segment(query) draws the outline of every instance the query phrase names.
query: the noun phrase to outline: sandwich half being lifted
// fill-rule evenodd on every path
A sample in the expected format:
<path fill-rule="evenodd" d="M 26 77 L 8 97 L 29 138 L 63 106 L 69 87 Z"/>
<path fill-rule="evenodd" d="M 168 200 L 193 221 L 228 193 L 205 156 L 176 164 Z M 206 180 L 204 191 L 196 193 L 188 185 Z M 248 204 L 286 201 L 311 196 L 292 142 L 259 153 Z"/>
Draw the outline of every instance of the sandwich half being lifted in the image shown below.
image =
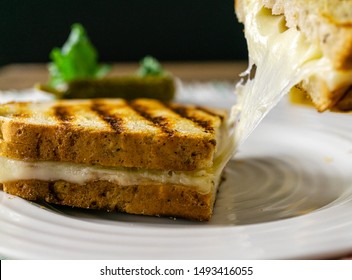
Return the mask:
<path fill-rule="evenodd" d="M 26 199 L 84 208 L 114 210 L 135 214 L 180 217 L 196 220 L 209 220 L 213 211 L 213 207 L 224 163 L 224 139 L 226 139 L 225 112 L 190 105 L 166 104 L 156 100 L 140 99 L 129 101 L 121 99 L 98 99 L 94 100 L 76 100 L 33 103 L 9 103 L 0 106 L 0 182 L 4 191 Z"/>
<path fill-rule="evenodd" d="M 305 91 L 319 111 L 332 110 L 346 111 L 352 109 L 352 1 L 330 0 L 319 1 L 313 0 L 235 0 L 235 8 L 238 19 L 244 24 L 244 30 L 249 52 L 249 66 L 237 88 L 240 99 L 234 113 L 240 113 L 241 121 L 237 129 L 239 140 L 243 141 L 265 115 L 277 104 L 279 100 L 293 88 Z"/>

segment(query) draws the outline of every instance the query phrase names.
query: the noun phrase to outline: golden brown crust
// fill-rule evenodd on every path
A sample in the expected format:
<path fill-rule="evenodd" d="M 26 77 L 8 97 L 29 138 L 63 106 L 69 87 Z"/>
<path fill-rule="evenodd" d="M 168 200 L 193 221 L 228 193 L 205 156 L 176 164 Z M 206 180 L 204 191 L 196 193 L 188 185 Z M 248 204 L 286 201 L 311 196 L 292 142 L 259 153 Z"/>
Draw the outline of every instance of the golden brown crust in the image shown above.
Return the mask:
<path fill-rule="evenodd" d="M 312 76 L 307 82 L 303 82 L 296 86 L 306 92 L 310 97 L 314 104 L 316 108 L 319 112 L 323 112 L 326 110 L 331 109 L 337 106 L 341 101 L 343 97 L 346 93 L 348 91 L 348 87 L 337 88 L 333 91 L 329 90 L 329 89 L 325 81 L 318 77 Z M 351 110 L 352 106 L 348 109 Z"/>
<path fill-rule="evenodd" d="M 349 88 L 341 99 L 332 109 L 333 111 L 342 112 L 350 112 L 352 109 L 352 85 L 351 88 Z"/>
<path fill-rule="evenodd" d="M 84 129 L 74 129 L 66 127 L 40 126 L 15 122 L 11 122 L 1 126 L 1 120 L 0 123 L 3 133 L 10 137 L 10 141 L 4 141 L 0 140 L 0 155 L 6 157 L 15 159 L 54 161 L 64 161 L 76 163 L 92 164 L 96 164 L 113 167 L 114 166 L 133 167 L 151 169 L 182 170 L 193 170 L 208 167 L 212 163 L 214 147 L 214 138 L 193 137 L 179 136 L 165 137 L 165 135 L 155 135 L 147 133 L 138 135 L 131 133 L 116 134 L 110 131 L 87 131 Z"/>
<path fill-rule="evenodd" d="M 97 164 L 111 167 L 116 166 L 152 169 L 180 170 L 187 171 L 211 167 L 215 155 L 219 129 L 223 117 L 200 108 L 174 105 L 163 105 L 159 102 L 141 100 L 129 105 L 123 104 L 116 104 L 108 100 L 98 100 L 93 103 L 95 111 L 89 110 L 89 116 L 84 107 L 84 102 L 73 105 L 68 101 L 60 103 L 47 104 L 55 109 L 55 119 L 50 122 L 30 122 L 28 117 L 35 109 L 22 109 L 26 105 L 13 104 L 3 105 L 0 109 L 0 155 L 14 159 L 56 161 L 63 161 L 88 164 Z M 38 119 L 44 119 L 51 112 L 48 108 Z M 100 102 L 106 107 L 98 107 L 96 102 Z M 83 113 L 87 114 L 86 119 L 81 120 Z M 167 115 L 164 117 L 159 116 L 160 112 Z M 114 112 L 109 113 L 107 107 Z M 9 109 L 15 112 L 8 113 Z M 85 123 L 89 119 L 89 125 Z M 91 118 L 97 118 L 93 122 Z M 18 107 L 23 107 L 20 111 Z"/>
<path fill-rule="evenodd" d="M 107 181 L 100 181 L 90 182 L 84 185 L 80 185 L 62 181 L 49 182 L 36 180 L 20 180 L 13 182 L 3 183 L 3 190 L 7 193 L 21 197 L 28 200 L 37 201 L 41 200 L 50 203 L 89 209 L 103 209 L 109 211 L 119 211 L 131 214 L 136 214 L 156 216 L 180 217 L 193 220 L 208 221 L 212 215 L 216 192 L 203 195 L 187 187 L 179 185 L 167 185 L 127 186 L 120 186 Z"/>

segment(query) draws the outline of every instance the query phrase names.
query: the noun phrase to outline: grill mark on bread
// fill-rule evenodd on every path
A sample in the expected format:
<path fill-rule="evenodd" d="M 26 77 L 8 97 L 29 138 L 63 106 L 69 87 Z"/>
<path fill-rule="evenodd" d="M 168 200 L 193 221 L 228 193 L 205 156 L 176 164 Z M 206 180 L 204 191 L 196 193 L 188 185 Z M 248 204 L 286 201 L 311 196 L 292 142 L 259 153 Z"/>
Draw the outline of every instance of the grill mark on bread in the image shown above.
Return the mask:
<path fill-rule="evenodd" d="M 31 104 L 28 102 L 17 102 L 13 101 L 6 104 L 8 104 L 8 105 L 12 104 L 16 104 L 17 105 L 16 112 L 12 113 L 11 115 L 12 117 L 21 119 L 30 118 L 32 115 L 31 109 L 27 107 Z"/>
<path fill-rule="evenodd" d="M 25 112 L 24 113 L 18 112 L 20 113 L 16 113 L 12 115 L 12 117 L 17 118 L 25 119 L 26 118 L 30 118 L 31 116 L 30 114 Z"/>
<path fill-rule="evenodd" d="M 74 116 L 70 111 L 68 106 L 58 105 L 53 107 L 53 113 L 56 119 L 61 123 L 65 124 L 69 124 L 74 118 Z"/>
<path fill-rule="evenodd" d="M 195 124 L 202 128 L 206 133 L 214 133 L 214 129 L 212 124 L 211 121 L 202 119 L 195 116 L 191 114 L 190 109 L 186 107 L 180 105 L 176 105 L 178 106 L 169 107 L 171 110 L 183 118 L 185 118 L 191 121 Z"/>
<path fill-rule="evenodd" d="M 120 119 L 116 114 L 111 114 L 108 109 L 109 109 L 109 106 L 99 101 L 92 101 L 92 103 L 90 109 L 97 114 L 100 119 L 104 122 L 108 124 L 113 130 L 119 134 L 122 133 L 125 129 L 123 125 L 123 121 L 121 117 Z"/>
<path fill-rule="evenodd" d="M 134 111 L 142 117 L 151 122 L 156 126 L 160 128 L 162 131 L 170 136 L 174 136 L 175 132 L 174 130 L 170 128 L 171 126 L 166 117 L 160 116 L 153 116 L 148 112 L 148 108 L 147 107 L 137 103 L 136 101 L 130 101 L 128 104 Z"/>
<path fill-rule="evenodd" d="M 67 142 L 71 149 L 75 145 L 78 137 L 77 131 L 71 129 L 71 127 L 75 129 L 75 125 L 74 120 L 76 119 L 74 107 L 68 105 L 62 104 L 64 105 L 57 105 L 53 107 L 53 114 L 59 123 L 60 127 L 58 130 L 62 130 L 64 137 L 58 139 L 57 146 L 53 149 L 53 153 L 57 158 L 58 152 L 58 146 L 62 145 L 63 142 Z M 40 158 L 40 148 L 42 144 L 42 140 L 40 134 L 37 143 L 36 150 L 37 158 Z M 75 154 L 74 152 L 71 154 Z"/>
<path fill-rule="evenodd" d="M 204 107 L 198 106 L 194 107 L 198 110 L 199 110 L 209 115 L 220 118 L 221 122 L 222 121 L 224 120 L 224 116 L 220 114 L 215 113 L 215 112 L 208 109 Z"/>
<path fill-rule="evenodd" d="M 38 138 L 37 141 L 35 148 L 35 153 L 37 158 L 41 158 L 40 157 L 41 152 L 40 154 L 40 148 L 42 144 L 42 140 L 41 135 L 37 135 Z"/>

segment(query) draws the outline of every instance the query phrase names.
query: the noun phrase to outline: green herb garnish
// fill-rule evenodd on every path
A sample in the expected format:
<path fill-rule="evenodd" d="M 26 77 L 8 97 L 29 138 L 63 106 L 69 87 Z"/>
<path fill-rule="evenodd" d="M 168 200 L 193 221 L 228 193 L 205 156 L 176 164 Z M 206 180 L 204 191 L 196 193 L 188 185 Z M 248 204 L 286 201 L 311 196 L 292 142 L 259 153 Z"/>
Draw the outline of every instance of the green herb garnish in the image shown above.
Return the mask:
<path fill-rule="evenodd" d="M 98 64 L 98 55 L 96 50 L 90 41 L 85 30 L 81 24 L 76 23 L 72 25 L 71 32 L 68 39 L 63 46 L 62 49 L 56 48 L 53 49 L 50 54 L 52 61 L 49 65 L 49 71 L 50 75 L 49 86 L 54 87 L 66 84 L 68 82 L 76 79 L 93 78 L 99 78 L 105 76 L 110 71 L 111 67 L 108 65 L 102 65 Z"/>
<path fill-rule="evenodd" d="M 146 56 L 141 60 L 139 69 L 138 70 L 137 74 L 142 77 L 151 76 L 161 76 L 165 75 L 165 73 L 161 65 L 158 60 L 151 56 Z"/>

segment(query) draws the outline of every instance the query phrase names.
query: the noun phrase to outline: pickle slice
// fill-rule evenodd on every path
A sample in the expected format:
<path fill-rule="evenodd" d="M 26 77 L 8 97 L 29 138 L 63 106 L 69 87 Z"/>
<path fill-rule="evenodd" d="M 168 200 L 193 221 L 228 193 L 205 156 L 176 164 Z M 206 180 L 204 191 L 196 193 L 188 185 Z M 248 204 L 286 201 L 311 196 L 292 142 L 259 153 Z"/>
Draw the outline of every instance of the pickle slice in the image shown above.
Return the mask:
<path fill-rule="evenodd" d="M 170 101 L 174 98 L 176 89 L 175 86 L 175 82 L 172 76 L 153 76 L 141 77 L 136 75 L 134 76 L 126 76 L 110 77 L 98 79 L 79 79 L 68 82 L 66 89 L 58 90 L 42 84 L 35 86 L 40 90 L 52 93 L 59 99 L 79 99 L 102 98 L 123 98 L 129 100 L 140 98 L 148 98 L 157 99 L 163 101 Z"/>

